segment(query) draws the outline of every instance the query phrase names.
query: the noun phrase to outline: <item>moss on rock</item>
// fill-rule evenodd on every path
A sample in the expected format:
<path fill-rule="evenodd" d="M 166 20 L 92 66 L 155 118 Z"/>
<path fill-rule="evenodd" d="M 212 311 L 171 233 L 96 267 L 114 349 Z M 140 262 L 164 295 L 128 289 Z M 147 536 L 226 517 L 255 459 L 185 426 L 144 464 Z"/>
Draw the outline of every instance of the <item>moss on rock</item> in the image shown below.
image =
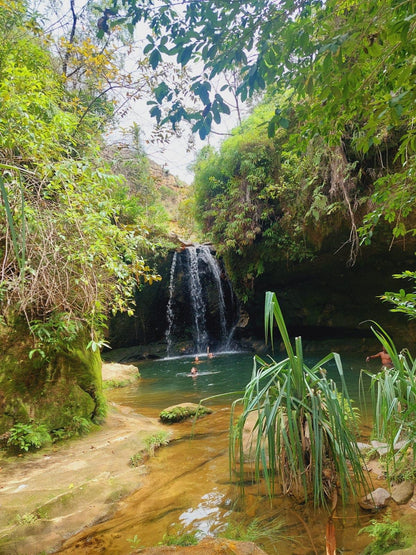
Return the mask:
<path fill-rule="evenodd" d="M 212 410 L 202 405 L 191 403 L 184 403 L 172 406 L 171 406 L 161 411 L 159 415 L 160 419 L 163 423 L 171 423 L 178 422 L 194 417 L 200 417 L 212 413 Z"/>
<path fill-rule="evenodd" d="M 101 369 L 102 365 L 100 353 L 86 349 L 87 342 L 85 334 L 81 333 L 71 345 L 58 351 L 47 352 L 43 357 L 37 352 L 30 354 L 33 349 L 33 340 L 26 326 L 21 325 L 2 329 L 0 335 L 5 338 L 3 351 L 0 355 L 0 436 L 7 433 L 16 423 L 28 423 L 43 424 L 49 433 L 58 430 L 65 430 L 65 436 L 79 432 L 80 426 L 73 423 L 96 421 L 106 414 L 106 402 L 102 392 Z"/>

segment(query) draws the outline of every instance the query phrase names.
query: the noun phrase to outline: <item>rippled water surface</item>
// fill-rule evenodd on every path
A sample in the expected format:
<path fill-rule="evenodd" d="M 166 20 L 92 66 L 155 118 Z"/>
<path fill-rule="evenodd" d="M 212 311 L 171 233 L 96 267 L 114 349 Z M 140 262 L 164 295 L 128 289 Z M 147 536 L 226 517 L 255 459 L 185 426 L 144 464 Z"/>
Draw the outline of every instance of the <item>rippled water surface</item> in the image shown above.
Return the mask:
<path fill-rule="evenodd" d="M 204 398 L 229 392 L 243 391 L 251 376 L 253 369 L 253 353 L 228 353 L 218 354 L 211 360 L 202 354 L 199 364 L 194 364 L 194 356 L 165 359 L 154 361 L 141 361 L 137 363 L 142 377 L 137 386 L 112 392 L 113 399 L 141 410 L 155 409 L 157 412 L 169 405 L 184 402 L 198 402 Z M 351 397 L 358 401 L 360 372 L 363 365 L 362 355 L 353 356 L 342 356 L 342 364 L 345 378 Z M 325 365 L 328 375 L 339 383 L 339 376 L 334 360 Z M 317 355 L 305 357 L 306 363 L 311 366 L 317 363 L 326 353 L 321 356 Z M 192 366 L 196 366 L 198 370 L 198 376 L 195 380 L 189 376 Z M 225 398 L 217 401 L 229 406 L 229 399 Z M 270 359 L 264 356 L 265 361 Z M 274 360 L 280 360 L 278 356 Z"/>
<path fill-rule="evenodd" d="M 246 527 L 256 518 L 261 522 L 279 521 L 283 526 L 280 539 L 266 539 L 263 544 L 267 553 L 300 554 L 323 553 L 325 549 L 326 514 L 322 512 L 313 512 L 303 504 L 296 504 L 290 499 L 278 497 L 271 503 L 258 485 L 248 485 L 244 501 L 239 496 L 239 491 L 229 473 L 228 456 L 228 431 L 231 402 L 238 394 L 227 397 L 215 397 L 221 393 L 242 390 L 250 378 L 253 366 L 253 355 L 249 353 L 218 354 L 210 360 L 203 356 L 197 366 L 199 374 L 195 379 L 188 375 L 193 364 L 193 357 L 180 358 L 138 363 L 142 378 L 137 385 L 109 391 L 109 399 L 132 408 L 143 414 L 157 417 L 161 409 L 182 402 L 198 402 L 202 399 L 210 398 L 205 404 L 213 409 L 213 414 L 199 420 L 194 428 L 190 421 L 171 426 L 177 438 L 170 445 L 157 451 L 155 456 L 146 463 L 146 474 L 141 475 L 138 467 L 139 490 L 124 500 L 116 514 L 110 519 L 80 534 L 68 542 L 61 552 L 128 554 L 134 547 L 155 545 L 162 541 L 165 534 L 171 534 L 177 531 L 197 531 L 198 537 L 218 533 L 225 529 L 228 522 L 244 522 Z M 354 507 L 344 515 L 338 514 L 335 519 L 338 547 L 342 552 L 359 553 L 369 540 L 357 531 L 368 523 L 371 515 L 357 514 Z M 357 399 L 360 370 L 363 365 L 362 357 L 343 357 L 344 372 L 351 396 Z M 333 362 L 325 366 L 329 375 L 337 380 L 337 371 Z M 315 355 L 306 362 L 312 364 L 321 358 Z"/>

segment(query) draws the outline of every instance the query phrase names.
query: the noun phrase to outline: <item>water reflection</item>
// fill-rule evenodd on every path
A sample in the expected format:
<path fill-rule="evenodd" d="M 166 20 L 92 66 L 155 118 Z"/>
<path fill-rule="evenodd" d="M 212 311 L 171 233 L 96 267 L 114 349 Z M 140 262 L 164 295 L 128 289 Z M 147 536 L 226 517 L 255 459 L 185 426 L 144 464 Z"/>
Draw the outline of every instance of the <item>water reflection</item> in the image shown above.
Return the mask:
<path fill-rule="evenodd" d="M 243 390 L 251 376 L 254 356 L 250 353 L 218 354 L 212 359 L 201 358 L 196 380 L 187 375 L 193 363 L 193 356 L 138 363 L 142 377 L 138 384 L 108 392 L 109 399 L 124 405 L 128 405 L 144 415 L 157 416 L 161 410 L 171 405 L 184 402 L 198 402 L 204 398 L 212 398 L 206 403 L 214 409 L 213 415 L 200 419 L 194 429 L 190 422 L 172 425 L 175 435 L 180 438 L 161 450 L 147 464 L 149 471 L 139 490 L 127 498 L 113 518 L 82 533 L 66 543 L 61 552 L 85 554 L 103 552 L 115 554 L 130 553 L 129 541 L 136 536 L 145 547 L 155 545 L 175 527 L 180 526 L 186 531 L 196 532 L 200 537 L 223 530 L 231 516 L 249 522 L 255 518 L 265 521 L 281 518 L 285 523 L 284 534 L 297 540 L 280 540 L 277 550 L 276 542 L 266 542 L 266 551 L 299 554 L 309 553 L 317 548 L 318 552 L 324 552 L 326 514 L 312 511 L 303 504 L 293 507 L 293 501 L 286 498 L 277 498 L 271 503 L 257 484 L 248 487 L 245 501 L 240 501 L 238 488 L 228 473 L 228 432 L 231 400 L 239 394 L 226 397 L 214 397 L 225 392 Z M 340 549 L 358 553 L 368 541 L 362 536 L 357 535 L 358 530 L 369 522 L 370 515 L 357 515 L 354 505 L 346 518 L 340 514 L 337 526 L 337 540 Z M 358 384 L 362 362 L 361 357 L 343 357 L 345 376 L 352 397 L 358 400 Z M 325 366 L 329 376 L 338 381 L 336 366 L 331 362 Z M 322 357 L 315 355 L 307 360 L 308 366 L 315 363 Z M 310 544 L 311 533 L 315 548 Z"/>
<path fill-rule="evenodd" d="M 209 492 L 201 497 L 201 501 L 195 508 L 191 507 L 179 516 L 179 520 L 185 529 L 191 527 L 198 529 L 197 537 L 201 538 L 204 537 L 213 530 L 223 525 L 225 519 L 230 515 L 229 511 L 225 513 L 221 513 L 220 508 L 225 499 L 225 495 L 218 490 L 218 488 L 214 488 L 214 490 Z"/>

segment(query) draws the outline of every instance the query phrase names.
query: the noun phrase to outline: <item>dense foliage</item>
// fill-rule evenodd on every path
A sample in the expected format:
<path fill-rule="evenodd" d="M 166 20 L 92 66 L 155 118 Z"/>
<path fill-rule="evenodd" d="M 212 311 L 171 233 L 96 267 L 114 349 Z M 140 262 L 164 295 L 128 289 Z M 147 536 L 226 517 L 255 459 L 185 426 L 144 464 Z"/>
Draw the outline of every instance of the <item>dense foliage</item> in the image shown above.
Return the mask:
<path fill-rule="evenodd" d="M 163 83 L 156 88 L 150 111 L 158 121 L 177 126 L 181 120 L 188 120 L 203 139 L 229 110 L 228 101 L 231 92 L 241 101 L 267 91 L 271 96 L 262 115 L 252 116 L 263 124 L 256 129 L 253 119 L 250 131 L 244 127 L 224 145 L 218 158 L 205 151 L 197 162 L 198 214 L 203 220 L 204 229 L 217 242 L 247 258 L 234 263 L 246 269 L 237 277 L 248 281 L 261 271 L 265 258 L 261 251 L 267 240 L 295 259 L 310 255 L 310 246 L 304 239 L 305 230 L 312 238 L 312 250 L 328 235 L 327 215 L 331 216 L 330 226 L 342 227 L 348 221 L 348 229 L 338 245 L 349 244 L 350 263 L 354 263 L 360 243 L 370 243 L 377 228 L 388 226 L 396 239 L 413 232 L 414 178 L 416 138 L 413 122 L 415 114 L 415 6 L 412 0 L 329 1 L 257 0 L 253 2 L 237 2 L 225 0 L 143 3 L 126 0 L 114 0 L 111 4 L 114 14 L 110 26 L 146 21 L 150 28 L 144 51 L 155 69 L 170 55 L 184 68 L 196 61 L 204 69 L 194 76 L 190 90 L 200 101 L 189 111 L 173 88 Z M 227 70 L 238 76 L 239 83 L 236 90 L 226 81 L 222 88 L 216 84 Z M 265 242 L 252 247 L 262 237 Z"/>
<path fill-rule="evenodd" d="M 25 2 L 0 3 L 0 101 L 2 108 L 0 116 L 0 343 L 0 433 L 3 441 L 9 437 L 7 445 L 26 450 L 88 430 L 92 421 L 100 420 L 107 410 L 102 390 L 100 348 L 105 340 L 106 323 L 109 315 L 119 312 L 133 313 L 136 288 L 161 278 L 148 261 L 154 258 L 166 233 L 167 217 L 155 188 L 136 130 L 128 145 L 113 146 L 113 155 L 104 145 L 101 130 L 114 120 L 118 105 L 114 93 L 115 88 L 123 86 L 140 89 L 140 80 L 134 83 L 123 71 L 117 41 L 100 44 L 95 27 L 89 26 L 88 9 L 81 10 L 84 16 L 81 26 L 72 1 L 72 24 L 67 35 L 56 30 L 49 35 L 41 28 L 44 21 L 31 12 Z M 116 156 L 120 151 L 127 152 L 128 159 Z M 145 63 L 142 76 L 145 83 Z"/>
<path fill-rule="evenodd" d="M 1 217 L 0 253 L 2 262 L 1 267 L 0 295 L 3 323 L 13 326 L 14 321 L 23 315 L 35 339 L 36 352 L 45 357 L 47 350 L 67 346 L 76 338 L 82 328 L 88 327 L 93 348 L 102 340 L 103 325 L 109 311 L 130 310 L 135 288 L 142 281 L 150 282 L 160 278 L 147 265 L 144 255 L 154 249 L 148 235 L 155 218 L 148 212 L 141 216 L 135 208 L 144 197 L 145 183 L 150 184 L 151 179 L 141 152 L 132 152 L 133 163 L 144 187 L 136 185 L 133 200 L 121 174 L 116 174 L 100 153 L 100 137 L 97 133 L 97 124 L 108 118 L 113 102 L 108 98 L 106 107 L 92 110 L 88 87 L 68 87 L 68 82 L 56 68 L 56 63 L 38 29 L 31 30 L 35 22 L 21 5 L 20 14 L 15 5 L 10 8 L 3 7 L 1 13 L 2 41 L 0 61 L 0 93 L 2 112 L 0 117 Z M 159 229 L 167 219 L 158 215 Z"/>

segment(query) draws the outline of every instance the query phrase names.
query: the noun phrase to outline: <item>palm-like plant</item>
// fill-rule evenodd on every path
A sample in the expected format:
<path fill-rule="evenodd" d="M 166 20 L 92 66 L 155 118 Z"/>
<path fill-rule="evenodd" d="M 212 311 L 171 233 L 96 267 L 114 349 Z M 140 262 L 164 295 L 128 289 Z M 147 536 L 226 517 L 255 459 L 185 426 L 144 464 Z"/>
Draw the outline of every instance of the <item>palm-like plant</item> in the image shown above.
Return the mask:
<path fill-rule="evenodd" d="M 263 474 L 269 495 L 279 492 L 313 500 L 315 505 L 334 506 L 338 490 L 344 503 L 351 493 L 356 494 L 360 485 L 366 489 L 366 484 L 361 455 L 357 445 L 357 426 L 356 417 L 345 384 L 341 360 L 338 354 L 332 352 L 310 368 L 304 362 L 301 338 L 296 338 L 293 349 L 275 293 L 267 292 L 265 304 L 265 324 L 266 338 L 270 335 L 273 347 L 273 325 L 277 323 L 288 357 L 278 363 L 272 359 L 268 362 L 256 356 L 251 380 L 246 387 L 244 396 L 233 404 L 243 403 L 243 411 L 233 429 L 231 445 L 231 459 L 236 465 L 238 460 L 242 478 L 244 473 L 244 458 L 246 454 L 243 439 L 247 420 L 250 415 L 255 415 L 252 446 L 254 458 L 254 472 L 257 480 Z M 327 378 L 323 366 L 333 359 L 338 369 L 341 385 L 340 392 L 333 380 Z"/>

